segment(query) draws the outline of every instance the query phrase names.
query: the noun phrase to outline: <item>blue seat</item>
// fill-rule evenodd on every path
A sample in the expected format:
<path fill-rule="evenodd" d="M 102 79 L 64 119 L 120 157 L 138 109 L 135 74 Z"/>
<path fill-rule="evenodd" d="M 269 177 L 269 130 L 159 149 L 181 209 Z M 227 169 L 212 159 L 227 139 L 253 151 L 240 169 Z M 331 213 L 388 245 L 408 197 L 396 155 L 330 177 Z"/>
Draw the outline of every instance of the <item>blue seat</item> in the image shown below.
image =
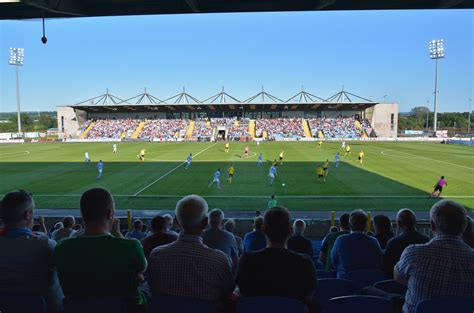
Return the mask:
<path fill-rule="evenodd" d="M 370 296 L 345 296 L 341 297 L 337 297 L 330 300 L 329 301 L 323 313 L 348 313 L 353 312 L 376 313 L 393 313 L 393 306 L 390 300 L 378 297 Z"/>
<path fill-rule="evenodd" d="M 317 270 L 317 277 L 318 279 L 329 278 L 336 278 L 335 272 L 331 272 L 323 270 Z"/>
<path fill-rule="evenodd" d="M 11 313 L 22 313 L 26 312 L 31 313 L 46 313 L 46 304 L 45 300 L 42 296 L 32 295 L 28 295 L 12 293 L 0 293 L 0 312 Z"/>
<path fill-rule="evenodd" d="M 474 298 L 466 298 L 452 297 L 450 298 L 446 298 L 432 299 L 422 300 L 417 304 L 415 312 L 418 313 L 443 313 L 447 312 L 466 313 L 474 313 Z"/>
<path fill-rule="evenodd" d="M 245 298 L 241 298 L 237 304 L 236 312 L 239 313 L 290 313 L 303 313 L 306 311 L 306 307 L 303 303 L 298 300 L 278 297 L 249 297 Z"/>
<path fill-rule="evenodd" d="M 189 312 L 192 313 L 196 312 L 205 313 L 215 313 L 216 309 L 212 303 L 204 300 L 186 297 L 166 295 L 162 295 L 158 296 L 154 296 L 151 301 L 150 306 L 149 313 L 185 313 Z"/>
<path fill-rule="evenodd" d="M 394 280 L 382 280 L 384 281 L 375 282 L 374 287 L 384 291 L 386 292 L 403 295 L 406 293 L 407 287 L 399 283 Z"/>
<path fill-rule="evenodd" d="M 346 273 L 342 278 L 350 280 L 354 283 L 357 292 L 361 291 L 364 287 L 372 286 L 377 282 L 381 281 L 386 280 L 385 274 L 380 271 L 376 270 L 357 270 Z"/>
<path fill-rule="evenodd" d="M 77 299 L 65 298 L 63 301 L 64 309 L 63 313 L 100 313 L 104 312 L 117 313 L 127 313 L 128 304 L 127 301 L 119 299 Z"/>
<path fill-rule="evenodd" d="M 332 298 L 343 296 L 353 295 L 355 293 L 355 289 L 354 285 L 351 281 L 342 279 L 330 278 L 325 279 L 318 279 L 318 285 L 317 290 L 313 297 L 320 305 L 323 309 L 326 306 L 328 301 Z"/>

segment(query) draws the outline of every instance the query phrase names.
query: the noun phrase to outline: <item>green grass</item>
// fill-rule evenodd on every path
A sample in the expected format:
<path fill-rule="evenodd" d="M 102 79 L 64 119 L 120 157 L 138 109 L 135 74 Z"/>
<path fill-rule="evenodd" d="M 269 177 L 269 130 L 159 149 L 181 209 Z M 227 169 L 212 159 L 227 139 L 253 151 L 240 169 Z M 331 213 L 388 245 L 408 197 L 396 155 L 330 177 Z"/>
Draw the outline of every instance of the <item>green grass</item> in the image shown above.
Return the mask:
<path fill-rule="evenodd" d="M 181 196 L 193 193 L 206 197 L 210 206 L 230 210 L 249 210 L 264 209 L 270 194 L 276 194 L 280 204 L 292 210 L 351 210 L 357 208 L 376 210 L 396 210 L 402 207 L 409 207 L 415 210 L 428 210 L 436 200 L 427 198 L 440 174 L 446 176 L 449 184 L 443 195 L 458 201 L 471 211 L 474 206 L 474 149 L 469 147 L 428 143 L 382 142 L 351 142 L 353 156 L 341 158 L 342 162 L 337 170 L 331 162 L 327 183 L 317 182 L 315 171 L 316 165 L 327 159 L 333 162 L 335 153 L 339 151 L 340 143 L 324 143 L 321 149 L 316 148 L 316 142 L 272 142 L 259 144 L 250 143 L 250 159 L 240 159 L 246 143 L 231 143 L 231 152 L 223 153 L 224 143 L 118 143 L 118 155 L 112 154 L 112 143 L 73 143 L 0 145 L 0 194 L 19 188 L 30 190 L 35 196 L 37 208 L 77 208 L 80 194 L 88 188 L 100 186 L 108 188 L 115 196 L 117 207 L 123 209 L 172 209 Z M 271 162 L 284 149 L 285 159 L 274 186 L 269 186 L 267 174 Z M 216 168 L 222 168 L 222 190 L 209 189 L 208 185 Z M 235 165 L 236 173 L 232 186 L 226 182 L 228 166 L 232 161 Z M 103 179 L 97 181 L 95 164 L 101 158 L 105 163 Z M 190 169 L 186 171 L 182 163 L 190 152 L 196 155 Z M 143 147 L 147 149 L 146 162 L 137 161 L 138 151 Z M 363 166 L 358 165 L 356 157 L 361 148 L 366 155 Z M 265 165 L 257 168 L 257 152 L 263 152 Z M 85 150 L 89 152 L 93 162 L 85 165 L 83 158 Z"/>

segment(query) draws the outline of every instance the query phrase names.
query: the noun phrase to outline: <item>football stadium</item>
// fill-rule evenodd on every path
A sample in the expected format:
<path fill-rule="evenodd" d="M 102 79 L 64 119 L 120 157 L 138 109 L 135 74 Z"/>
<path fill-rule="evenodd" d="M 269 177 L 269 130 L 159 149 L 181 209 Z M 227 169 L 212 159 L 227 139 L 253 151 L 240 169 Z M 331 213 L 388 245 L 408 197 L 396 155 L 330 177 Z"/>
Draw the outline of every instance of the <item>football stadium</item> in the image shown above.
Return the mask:
<path fill-rule="evenodd" d="M 474 5 L 468 1 L 385 1 L 377 3 L 350 1 L 101 1 L 0 1 L 1 50 L 9 47 L 9 68 L 2 64 L 0 129 L 0 313 L 401 313 L 473 313 L 474 305 L 474 134 L 471 130 L 472 74 L 472 42 L 467 44 L 464 37 L 472 37 Z M 434 93 L 425 81 L 425 64 L 419 60 L 421 50 L 435 68 Z M 42 29 L 41 43 L 29 41 L 39 22 Z M 203 29 L 222 38 L 210 37 L 211 47 L 201 42 Z M 27 69 L 23 44 L 35 54 Z M 454 59 L 445 63 L 444 35 Z M 209 81 L 229 84 L 212 93 Z M 301 80 L 310 82 L 296 91 L 291 87 Z M 132 87 L 142 83 L 150 87 L 136 93 Z M 422 50 L 413 41 L 427 39 Z M 77 44 L 69 37 L 86 38 L 85 42 Z M 21 100 L 27 103 L 28 111 L 20 107 Z M 403 44 L 417 51 L 405 52 Z M 438 75 L 445 77 L 440 88 Z M 184 82 L 174 93 L 177 81 Z M 15 71 L 16 81 L 8 82 Z"/>

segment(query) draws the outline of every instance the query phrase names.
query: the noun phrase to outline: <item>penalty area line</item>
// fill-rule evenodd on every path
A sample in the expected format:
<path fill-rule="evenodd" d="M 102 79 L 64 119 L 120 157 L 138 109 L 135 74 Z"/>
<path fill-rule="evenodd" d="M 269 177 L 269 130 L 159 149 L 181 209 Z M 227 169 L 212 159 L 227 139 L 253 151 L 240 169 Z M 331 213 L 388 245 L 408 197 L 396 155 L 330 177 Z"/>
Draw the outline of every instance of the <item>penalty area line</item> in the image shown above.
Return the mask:
<path fill-rule="evenodd" d="M 137 196 L 145 190 L 169 175 L 170 174 L 185 164 L 186 164 L 186 161 L 183 161 L 175 167 L 161 176 L 159 177 L 155 180 L 139 190 L 133 194 L 133 196 Z M 196 157 L 209 149 L 217 145 L 217 143 L 213 143 L 215 144 L 209 146 L 195 154 L 192 158 Z"/>

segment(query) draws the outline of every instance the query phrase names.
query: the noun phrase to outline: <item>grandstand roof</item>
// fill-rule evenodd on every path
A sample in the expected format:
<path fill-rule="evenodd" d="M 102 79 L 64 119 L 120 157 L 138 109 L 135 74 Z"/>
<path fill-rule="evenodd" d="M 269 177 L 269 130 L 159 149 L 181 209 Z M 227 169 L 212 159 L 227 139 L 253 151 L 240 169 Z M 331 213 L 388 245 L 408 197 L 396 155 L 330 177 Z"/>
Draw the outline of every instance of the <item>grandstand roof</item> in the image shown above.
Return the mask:
<path fill-rule="evenodd" d="M 107 89 L 107 93 L 102 95 L 68 106 L 77 109 L 94 112 L 128 112 L 135 111 L 140 112 L 153 111 L 157 112 L 161 111 L 176 112 L 193 111 L 191 112 L 206 111 L 235 111 L 239 110 L 252 111 L 277 111 L 286 110 L 290 111 L 311 110 L 319 110 L 364 109 L 379 103 L 343 90 L 326 99 L 316 96 L 306 91 L 302 88 L 300 92 L 286 100 L 281 99 L 264 91 L 263 86 L 261 91 L 245 100 L 241 101 L 225 92 L 223 87 L 222 91 L 202 101 L 186 92 L 183 86 L 183 91 L 165 100 L 161 100 L 147 93 L 146 88 L 144 93 L 138 95 L 124 100 L 110 94 Z M 131 103 L 136 99 L 135 103 Z"/>
<path fill-rule="evenodd" d="M 164 14 L 201 13 L 236 12 L 287 11 L 349 10 L 386 10 L 409 9 L 465 9 L 474 7 L 472 0 L 412 0 L 408 1 L 392 0 L 375 1 L 371 0 L 283 0 L 273 1 L 251 0 L 168 0 L 164 1 L 148 0 L 58 0 L 54 1 L 34 0 L 0 0 L 0 19 L 17 19 L 40 18 L 44 16 L 45 18 L 72 17 L 108 16 L 133 15 Z"/>

